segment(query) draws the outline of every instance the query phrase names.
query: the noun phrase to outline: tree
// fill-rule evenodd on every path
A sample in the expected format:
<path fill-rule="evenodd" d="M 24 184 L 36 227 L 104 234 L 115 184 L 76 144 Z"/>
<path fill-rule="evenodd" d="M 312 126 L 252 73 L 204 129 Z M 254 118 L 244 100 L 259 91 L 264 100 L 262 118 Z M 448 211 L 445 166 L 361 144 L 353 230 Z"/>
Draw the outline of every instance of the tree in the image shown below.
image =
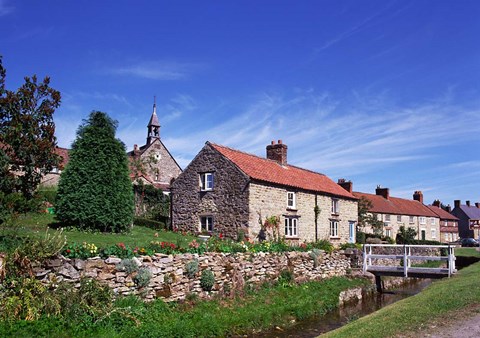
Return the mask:
<path fill-rule="evenodd" d="M 358 202 L 358 225 L 362 230 L 369 225 L 372 229 L 372 230 L 375 235 L 379 236 L 383 235 L 383 227 L 384 225 L 382 221 L 378 220 L 378 214 L 370 212 L 373 206 L 372 202 L 366 198 L 362 196 Z"/>
<path fill-rule="evenodd" d="M 415 229 L 410 227 L 406 227 L 402 225 L 400 227 L 396 237 L 396 242 L 399 244 L 411 244 L 415 242 L 415 238 L 417 234 L 416 230 Z"/>
<path fill-rule="evenodd" d="M 56 201 L 56 212 L 58 220 L 69 225 L 76 225 L 83 229 L 92 229 L 107 232 L 120 232 L 126 230 L 133 222 L 134 207 L 133 190 L 129 175 L 128 163 L 124 144 L 114 137 L 118 123 L 110 118 L 105 112 L 93 111 L 78 129 L 76 139 L 72 145 L 69 163 L 61 174 Z"/>
<path fill-rule="evenodd" d="M 58 164 L 59 158 L 55 153 L 56 139 L 54 135 L 55 127 L 53 116 L 55 109 L 59 107 L 61 98 L 60 92 L 50 88 L 50 78 L 46 76 L 42 83 L 37 81 L 37 76 L 25 77 L 25 82 L 16 92 L 5 89 L 5 78 L 6 72 L 2 65 L 2 61 L 0 56 L 0 156 L 2 162 L 8 162 L 9 172 L 7 176 L 3 176 L 5 167 L 0 168 L 2 175 L 0 185 L 4 194 L 10 190 L 20 191 L 26 199 L 31 199 L 44 174 L 50 171 Z M 8 179 L 6 183 L 3 178 Z"/>

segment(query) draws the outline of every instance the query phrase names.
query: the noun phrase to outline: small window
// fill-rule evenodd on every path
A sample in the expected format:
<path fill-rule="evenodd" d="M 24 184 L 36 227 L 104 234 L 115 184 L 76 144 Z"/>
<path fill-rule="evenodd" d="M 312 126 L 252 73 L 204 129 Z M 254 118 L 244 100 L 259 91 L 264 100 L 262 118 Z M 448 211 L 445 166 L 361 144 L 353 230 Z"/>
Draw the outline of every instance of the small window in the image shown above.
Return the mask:
<path fill-rule="evenodd" d="M 297 237 L 298 235 L 298 222 L 297 218 L 287 217 L 285 219 L 285 236 L 288 237 Z"/>
<path fill-rule="evenodd" d="M 444 226 L 448 226 L 448 222 L 446 219 L 444 222 Z"/>
<path fill-rule="evenodd" d="M 409 223 L 414 223 L 414 216 L 409 216 Z"/>
<path fill-rule="evenodd" d="M 435 218 L 431 218 L 431 224 L 434 225 L 436 224 L 436 219 Z"/>
<path fill-rule="evenodd" d="M 213 190 L 214 182 L 214 180 L 213 173 L 202 173 L 200 176 L 200 181 L 201 189 L 202 191 L 206 191 Z"/>
<path fill-rule="evenodd" d="M 296 196 L 294 192 L 287 192 L 287 208 L 295 209 L 296 207 Z"/>
<path fill-rule="evenodd" d="M 436 229 L 431 229 L 431 238 L 434 239 L 436 238 Z"/>
<path fill-rule="evenodd" d="M 157 183 L 159 180 L 159 172 L 157 171 L 156 170 L 154 179 Z"/>
<path fill-rule="evenodd" d="M 397 222 L 402 222 L 402 216 L 401 215 L 397 215 Z"/>
<path fill-rule="evenodd" d="M 426 217 L 419 217 L 419 223 L 422 224 L 426 224 Z"/>
<path fill-rule="evenodd" d="M 201 216 L 200 219 L 201 231 L 204 232 L 213 232 L 213 217 L 211 216 Z"/>
<path fill-rule="evenodd" d="M 330 237 L 338 237 L 338 221 L 332 220 L 330 222 Z"/>
<path fill-rule="evenodd" d="M 332 199 L 331 208 L 331 213 L 334 214 L 338 214 L 339 212 L 339 200 L 337 199 Z"/>
<path fill-rule="evenodd" d="M 385 217 L 385 222 L 388 223 L 390 222 L 391 218 L 389 214 L 386 214 Z"/>
<path fill-rule="evenodd" d="M 388 237 L 392 238 L 392 236 L 391 229 L 386 229 L 385 231 L 386 237 Z"/>

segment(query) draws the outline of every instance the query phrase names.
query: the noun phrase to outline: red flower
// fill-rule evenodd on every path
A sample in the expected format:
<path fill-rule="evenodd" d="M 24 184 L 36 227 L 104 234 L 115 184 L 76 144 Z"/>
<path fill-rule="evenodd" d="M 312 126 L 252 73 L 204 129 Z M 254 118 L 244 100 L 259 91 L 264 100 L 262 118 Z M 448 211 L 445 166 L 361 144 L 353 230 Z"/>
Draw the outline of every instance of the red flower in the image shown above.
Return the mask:
<path fill-rule="evenodd" d="M 68 248 L 66 251 L 67 254 L 70 254 L 71 252 L 70 248 L 69 250 Z"/>
<path fill-rule="evenodd" d="M 220 240 L 221 239 L 223 238 L 223 234 L 221 232 L 219 235 Z"/>

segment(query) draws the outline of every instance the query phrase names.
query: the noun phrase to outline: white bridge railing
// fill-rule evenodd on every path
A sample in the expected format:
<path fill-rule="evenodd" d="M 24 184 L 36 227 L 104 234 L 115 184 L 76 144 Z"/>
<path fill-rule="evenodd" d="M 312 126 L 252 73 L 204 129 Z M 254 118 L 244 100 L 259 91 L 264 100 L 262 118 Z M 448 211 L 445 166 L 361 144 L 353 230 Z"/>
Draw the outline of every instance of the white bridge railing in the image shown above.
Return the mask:
<path fill-rule="evenodd" d="M 408 278 L 410 273 L 421 274 L 433 274 L 444 275 L 449 277 L 456 272 L 455 263 L 455 257 L 454 252 L 455 246 L 447 245 L 405 245 L 383 244 L 365 244 L 363 248 L 363 272 L 382 273 L 387 276 L 389 272 L 399 274 L 403 268 L 403 276 Z M 416 248 L 423 248 L 440 249 L 446 249 L 447 256 L 429 256 L 412 254 L 412 249 Z M 412 267 L 412 261 L 443 261 L 447 262 L 447 268 Z M 372 252 L 374 248 L 392 248 L 403 249 L 398 251 L 403 251 L 402 253 L 382 254 Z M 386 266 L 372 263 L 372 260 L 379 260 L 377 259 L 398 260 L 398 265 L 391 266 L 391 265 Z M 403 260 L 403 266 L 400 264 Z"/>

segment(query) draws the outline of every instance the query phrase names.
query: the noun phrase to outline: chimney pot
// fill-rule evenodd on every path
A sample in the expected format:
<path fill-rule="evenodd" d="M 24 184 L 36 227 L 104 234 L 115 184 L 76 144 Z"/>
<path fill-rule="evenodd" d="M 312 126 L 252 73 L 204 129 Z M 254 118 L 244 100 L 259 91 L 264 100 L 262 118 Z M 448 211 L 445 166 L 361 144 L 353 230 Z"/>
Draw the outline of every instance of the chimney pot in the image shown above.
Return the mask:
<path fill-rule="evenodd" d="M 446 211 L 450 213 L 451 213 L 452 209 L 450 205 L 447 205 L 446 207 Z"/>
<path fill-rule="evenodd" d="M 461 202 L 461 200 L 454 200 L 454 208 L 460 208 Z"/>
<path fill-rule="evenodd" d="M 271 142 L 271 145 L 274 145 L 275 143 L 275 141 L 273 139 Z"/>
<path fill-rule="evenodd" d="M 134 144 L 134 151 L 137 151 L 138 149 L 138 145 L 136 144 Z"/>
<path fill-rule="evenodd" d="M 439 207 L 440 209 L 441 205 L 441 201 L 437 199 L 437 201 L 436 199 L 433 203 L 433 206 Z"/>
<path fill-rule="evenodd" d="M 342 178 L 343 179 L 338 179 L 338 184 L 347 191 L 351 193 L 353 192 L 353 183 L 350 181 L 346 181 L 346 180 Z"/>
<path fill-rule="evenodd" d="M 278 144 L 282 144 L 282 140 L 280 138 L 278 141 Z"/>
<path fill-rule="evenodd" d="M 466 201 L 466 204 L 469 208 L 470 206 L 470 201 L 468 201 L 470 200 Z"/>
<path fill-rule="evenodd" d="M 381 187 L 379 184 L 376 189 L 376 195 L 382 196 L 386 199 L 388 200 L 389 198 L 389 188 L 381 188 Z"/>
<path fill-rule="evenodd" d="M 480 203 L 478 202 L 476 202 L 475 205 L 477 208 L 480 208 Z"/>

